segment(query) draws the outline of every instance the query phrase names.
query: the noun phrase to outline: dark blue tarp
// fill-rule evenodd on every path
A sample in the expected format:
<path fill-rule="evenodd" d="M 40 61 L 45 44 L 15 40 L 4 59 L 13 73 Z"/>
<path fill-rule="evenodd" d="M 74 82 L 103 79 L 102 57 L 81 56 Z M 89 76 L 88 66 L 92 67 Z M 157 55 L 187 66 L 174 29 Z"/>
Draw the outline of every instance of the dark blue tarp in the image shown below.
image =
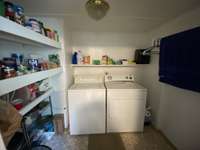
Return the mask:
<path fill-rule="evenodd" d="M 159 80 L 162 82 L 176 86 L 181 88 L 200 92 L 200 27 L 198 27 L 193 29 L 172 35 L 161 39 L 160 50 L 159 74 Z"/>

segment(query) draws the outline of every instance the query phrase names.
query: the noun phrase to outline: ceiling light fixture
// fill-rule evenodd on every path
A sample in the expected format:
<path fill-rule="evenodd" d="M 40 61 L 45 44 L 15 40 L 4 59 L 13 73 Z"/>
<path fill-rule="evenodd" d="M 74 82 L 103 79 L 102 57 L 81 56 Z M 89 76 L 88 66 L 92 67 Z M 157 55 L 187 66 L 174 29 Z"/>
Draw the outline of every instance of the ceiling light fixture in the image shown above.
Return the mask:
<path fill-rule="evenodd" d="M 108 3 L 109 2 L 107 2 L 104 0 L 88 0 L 86 4 L 85 5 L 87 11 L 89 16 L 93 19 L 96 20 L 100 20 L 104 17 L 105 17 L 110 7 Z"/>

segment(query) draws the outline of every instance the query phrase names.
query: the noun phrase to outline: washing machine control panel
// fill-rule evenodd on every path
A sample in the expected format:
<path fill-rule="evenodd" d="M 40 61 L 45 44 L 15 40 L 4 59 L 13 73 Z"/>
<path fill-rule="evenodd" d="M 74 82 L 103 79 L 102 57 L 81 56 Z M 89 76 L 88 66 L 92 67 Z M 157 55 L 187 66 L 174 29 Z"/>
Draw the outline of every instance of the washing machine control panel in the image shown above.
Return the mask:
<path fill-rule="evenodd" d="M 109 74 L 105 75 L 105 82 L 114 81 L 134 81 L 134 76 L 135 75 L 131 74 L 126 75 L 128 74 L 124 75 L 114 75 Z"/>

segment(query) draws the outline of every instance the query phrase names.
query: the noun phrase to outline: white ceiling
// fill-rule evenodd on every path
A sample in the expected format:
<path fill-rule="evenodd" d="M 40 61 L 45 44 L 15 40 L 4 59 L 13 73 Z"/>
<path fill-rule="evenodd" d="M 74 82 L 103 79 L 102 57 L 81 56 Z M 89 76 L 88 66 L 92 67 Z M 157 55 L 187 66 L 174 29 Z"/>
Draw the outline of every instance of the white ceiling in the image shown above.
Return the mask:
<path fill-rule="evenodd" d="M 87 0 L 12 0 L 12 2 L 16 2 L 20 4 L 25 7 L 25 13 L 32 15 L 57 16 L 64 16 L 68 25 L 72 30 L 89 31 L 119 32 L 144 32 L 149 31 L 170 20 L 177 16 L 181 15 L 181 14 L 200 6 L 200 0 L 107 0 L 110 4 L 111 8 L 106 17 L 100 21 L 94 21 L 89 18 L 86 13 L 84 5 Z"/>

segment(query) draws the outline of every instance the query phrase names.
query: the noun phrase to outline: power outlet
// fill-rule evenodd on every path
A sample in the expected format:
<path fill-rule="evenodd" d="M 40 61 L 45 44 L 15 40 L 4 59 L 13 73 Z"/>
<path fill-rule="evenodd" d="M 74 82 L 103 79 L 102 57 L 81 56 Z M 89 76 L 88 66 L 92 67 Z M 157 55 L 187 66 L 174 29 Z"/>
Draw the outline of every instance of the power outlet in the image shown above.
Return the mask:
<path fill-rule="evenodd" d="M 153 47 L 160 47 L 160 43 L 161 39 L 159 37 L 158 39 L 154 39 L 152 42 Z"/>

